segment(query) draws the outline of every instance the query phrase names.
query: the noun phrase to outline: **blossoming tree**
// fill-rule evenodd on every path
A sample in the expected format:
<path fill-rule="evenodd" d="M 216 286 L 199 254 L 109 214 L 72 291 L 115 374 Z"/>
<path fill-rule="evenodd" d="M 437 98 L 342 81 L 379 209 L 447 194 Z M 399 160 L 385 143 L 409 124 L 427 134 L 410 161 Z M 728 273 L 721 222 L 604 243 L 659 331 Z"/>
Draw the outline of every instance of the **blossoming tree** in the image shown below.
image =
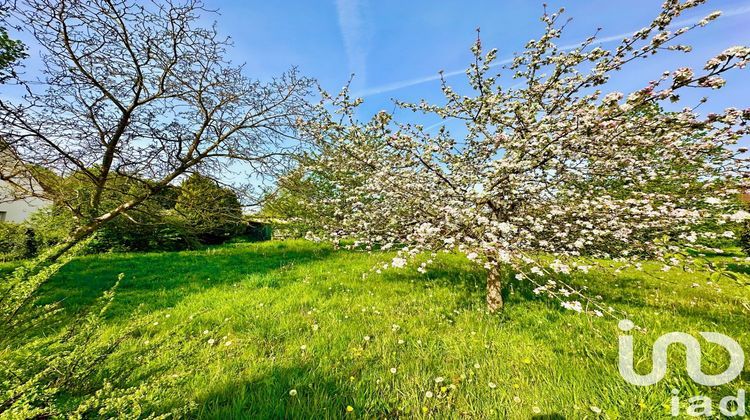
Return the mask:
<path fill-rule="evenodd" d="M 304 127 L 315 147 L 305 167 L 337 187 L 307 204 L 317 208 L 320 229 L 336 238 L 354 238 L 359 246 L 398 250 L 390 266 L 405 267 L 418 253 L 457 249 L 487 269 L 487 302 L 490 312 L 502 308 L 502 278 L 510 274 L 538 285 L 536 291 L 562 298 L 564 306 L 579 311 L 602 312 L 568 296 L 581 294 L 552 277 L 555 272 L 587 271 L 597 258 L 615 258 L 635 264 L 646 256 L 663 260 L 666 269 L 686 262 L 676 254 L 684 244 L 694 244 L 702 235 L 696 227 L 711 220 L 721 226 L 750 217 L 734 205 L 748 167 L 737 144 L 746 133 L 750 110 L 731 109 L 702 116 L 695 103 L 675 112 L 663 111 L 663 102 L 679 103 L 681 92 L 694 88 L 710 91 L 724 86 L 723 72 L 744 67 L 750 57 L 750 47 L 732 47 L 709 60 L 702 69 L 678 67 L 658 75 L 647 85 L 631 93 L 607 92 L 609 78 L 627 70 L 631 63 L 665 51 L 690 52 L 690 46 L 676 43 L 681 35 L 705 25 L 720 15 L 716 11 L 697 24 L 674 30 L 670 27 L 679 15 L 703 2 L 667 0 L 653 22 L 608 50 L 599 45 L 595 35 L 570 50 L 554 44 L 561 34 L 560 12 L 543 14 L 544 33 L 538 40 L 531 40 L 506 68 L 513 80 L 503 85 L 501 75 L 493 73 L 497 50 L 483 51 L 479 39 L 472 49 L 475 61 L 466 72 L 474 95 L 463 96 L 443 81 L 444 105 L 399 103 L 403 108 L 465 123 L 465 134 L 459 138 L 444 127 L 433 134 L 420 125 L 396 123 L 390 114 L 382 111 L 368 122 L 360 123 L 353 116 L 360 99 L 352 99 L 346 89 L 337 96 L 327 96 L 320 108 L 322 117 L 305 122 Z M 428 261 L 417 267 L 423 272 Z"/>

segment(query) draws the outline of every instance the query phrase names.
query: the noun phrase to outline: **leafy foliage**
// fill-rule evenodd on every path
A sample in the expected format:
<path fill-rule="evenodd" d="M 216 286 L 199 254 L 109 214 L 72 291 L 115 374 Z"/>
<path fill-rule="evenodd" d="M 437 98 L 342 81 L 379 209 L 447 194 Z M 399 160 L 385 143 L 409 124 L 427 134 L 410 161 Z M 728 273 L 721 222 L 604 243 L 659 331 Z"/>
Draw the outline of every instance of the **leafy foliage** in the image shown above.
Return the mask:
<path fill-rule="evenodd" d="M 174 205 L 177 193 L 175 188 L 169 187 L 145 200 L 142 204 L 99 228 L 93 240 L 89 241 L 88 252 L 163 250 L 177 250 L 198 246 L 198 241 L 182 225 L 182 221 L 170 212 Z M 64 243 L 82 223 L 86 222 L 76 215 L 91 214 L 91 200 L 95 192 L 87 182 L 80 182 L 81 174 L 75 174 L 66 178 L 56 177 L 55 182 L 57 191 L 63 191 L 70 197 L 63 203 L 56 203 L 35 213 L 26 223 L 32 229 L 37 246 L 41 249 Z M 113 205 L 141 192 L 144 184 L 129 177 L 113 176 L 111 181 L 113 188 L 103 193 L 99 200 L 105 205 Z"/>
<path fill-rule="evenodd" d="M 138 206 L 125 212 L 100 227 L 88 245 L 89 252 L 123 251 L 177 250 L 197 248 L 203 244 L 223 242 L 244 231 L 245 223 L 242 217 L 242 209 L 235 193 L 219 186 L 212 179 L 194 174 L 179 187 L 168 187 L 153 195 Z M 90 211 L 91 198 L 95 191 L 85 182 L 80 182 L 78 174 L 67 178 L 57 180 L 57 190 L 66 192 L 71 197 L 65 201 L 66 207 L 58 203 L 33 215 L 27 224 L 33 230 L 36 244 L 42 249 L 65 242 L 79 226 L 80 221 L 75 214 L 85 214 Z M 145 181 L 137 181 L 129 177 L 113 176 L 110 180 L 113 188 L 104 192 L 99 199 L 103 205 L 114 205 L 142 192 Z"/>
<path fill-rule="evenodd" d="M 34 251 L 34 243 L 33 238 L 26 227 L 14 223 L 6 222 L 0 222 L 0 261 L 9 261 L 29 257 Z"/>
<path fill-rule="evenodd" d="M 4 370 L 10 374 L 2 378 L 4 399 L 0 404 L 0 414 L 17 418 L 30 418 L 56 416 L 61 415 L 56 398 L 61 392 L 70 392 L 80 387 L 85 386 L 97 364 L 104 360 L 117 345 L 96 347 L 92 345 L 92 338 L 97 334 L 101 319 L 112 302 L 117 283 L 113 288 L 105 294 L 100 305 L 101 309 L 90 313 L 69 326 L 57 341 L 50 343 L 47 351 L 29 354 L 29 359 L 21 361 L 12 357 L 3 360 Z M 4 341 L 9 341 L 9 335 Z M 45 273 L 47 280 L 49 275 Z"/>
<path fill-rule="evenodd" d="M 73 230 L 75 226 L 75 221 L 71 213 L 56 205 L 52 205 L 40 209 L 30 215 L 30 216 L 23 224 L 33 231 L 33 236 L 36 249 L 42 251 L 48 249 L 65 241 Z"/>
<path fill-rule="evenodd" d="M 0 278 L 0 289 L 3 293 L 0 302 L 0 417 L 24 419 L 28 418 L 114 416 L 133 418 L 141 415 L 150 398 L 158 397 L 156 393 L 145 394 L 144 389 L 165 389 L 177 382 L 176 377 L 154 378 L 132 387 L 114 388 L 110 382 L 116 375 L 109 374 L 102 378 L 102 364 L 117 351 L 124 340 L 139 335 L 148 320 L 143 318 L 134 320 L 114 334 L 109 334 L 102 328 L 107 314 L 114 301 L 116 290 L 124 275 L 117 276 L 117 281 L 89 307 L 73 316 L 72 321 L 62 324 L 62 331 L 55 332 L 64 319 L 62 307 L 56 302 L 46 304 L 40 301 L 41 292 L 47 283 L 67 264 L 87 247 L 89 239 L 67 250 L 53 263 L 49 263 L 48 254 L 56 251 L 54 247 L 34 260 L 25 262 L 10 274 Z M 175 415 L 189 409 L 190 405 L 184 403 L 170 411 Z M 42 330 L 46 338 L 36 341 L 34 333 Z M 138 362 L 136 357 L 130 362 L 133 369 Z M 71 405 L 71 396 L 86 396 L 74 398 Z"/>
<path fill-rule="evenodd" d="M 12 39 L 3 25 L 4 11 L 1 9 L 5 2 L 0 0 L 0 84 L 6 81 L 14 75 L 14 66 L 17 65 L 18 61 L 26 57 L 26 47 L 21 41 Z"/>
<path fill-rule="evenodd" d="M 337 195 L 337 183 L 332 181 L 325 173 L 320 172 L 308 171 L 309 166 L 303 165 L 280 178 L 277 189 L 264 197 L 261 212 L 257 215 L 259 219 L 266 221 L 277 229 L 277 235 L 287 237 L 303 237 L 310 232 L 318 232 L 327 227 L 320 223 L 336 223 L 329 220 L 331 215 L 326 213 L 332 210 L 331 205 Z"/>
<path fill-rule="evenodd" d="M 31 352 L 6 350 L 0 361 L 0 391 L 0 415 L 12 418 L 69 417 L 77 418 L 100 417 L 136 418 L 142 415 L 150 400 L 158 395 L 154 390 L 165 389 L 177 382 L 176 377 L 154 378 L 135 386 L 122 388 L 112 387 L 111 378 L 101 379 L 101 367 L 120 347 L 122 342 L 141 333 L 146 320 L 140 319 L 130 323 L 113 336 L 105 333 L 103 328 L 105 317 L 114 301 L 115 292 L 124 275 L 120 274 L 116 283 L 84 312 L 63 328 L 62 332 L 45 341 L 43 347 L 34 348 Z M 190 409 L 190 404 L 171 409 L 172 416 Z M 20 340 L 5 336 L 4 345 L 17 345 Z M 77 395 L 85 396 L 71 402 L 69 397 Z M 134 368 L 137 360 L 131 362 Z"/>
<path fill-rule="evenodd" d="M 180 192 L 174 208 L 177 215 L 189 232 L 204 243 L 221 243 L 240 233 L 244 230 L 242 208 L 237 196 L 232 190 L 222 187 L 214 180 L 196 173 L 187 178 L 180 186 Z"/>
<path fill-rule="evenodd" d="M 39 306 L 35 305 L 38 292 L 42 286 L 50 280 L 61 268 L 82 251 L 85 246 L 85 241 L 66 252 L 53 263 L 48 263 L 48 255 L 56 252 L 54 247 L 34 259 L 25 261 L 10 274 L 0 277 L 0 290 L 2 290 L 2 297 L 0 301 L 0 340 L 9 339 L 18 331 L 27 329 L 44 319 L 56 310 L 55 304 Z"/>

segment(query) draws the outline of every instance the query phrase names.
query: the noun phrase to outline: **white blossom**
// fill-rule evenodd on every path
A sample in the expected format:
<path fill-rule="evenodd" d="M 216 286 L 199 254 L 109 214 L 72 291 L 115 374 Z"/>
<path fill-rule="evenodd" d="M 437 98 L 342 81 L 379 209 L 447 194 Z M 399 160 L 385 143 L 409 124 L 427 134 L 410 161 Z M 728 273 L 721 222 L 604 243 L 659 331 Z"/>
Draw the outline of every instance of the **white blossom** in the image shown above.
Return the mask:
<path fill-rule="evenodd" d="M 398 268 L 402 268 L 406 266 L 407 262 L 407 260 L 403 258 L 399 257 L 394 257 L 392 260 L 391 265 L 394 267 Z"/>
<path fill-rule="evenodd" d="M 744 67 L 750 56 L 750 47 L 731 47 L 709 60 L 703 69 L 678 66 L 653 75 L 645 86 L 626 92 L 607 92 L 608 78 L 618 71 L 634 71 L 630 64 L 660 53 L 669 46 L 688 53 L 691 47 L 671 41 L 697 29 L 692 25 L 672 32 L 658 28 L 674 27 L 673 19 L 691 5 L 683 2 L 666 2 L 655 20 L 632 36 L 623 46 L 562 50 L 553 44 L 560 35 L 560 23 L 549 15 L 545 34 L 529 43 L 507 67 L 517 84 L 503 87 L 494 75 L 494 54 L 485 54 L 478 42 L 472 49 L 475 60 L 467 82 L 476 92 L 458 92 L 445 83 L 442 102 L 399 103 L 401 107 L 436 119 L 462 122 L 460 136 L 447 129 L 427 131 L 382 110 L 367 121 L 357 119 L 359 99 L 352 99 L 347 89 L 318 107 L 319 117 L 300 123 L 301 133 L 311 141 L 311 160 L 303 169 L 324 177 L 331 196 L 310 198 L 308 204 L 320 235 L 327 233 L 332 240 L 352 239 L 366 249 L 400 249 L 389 265 L 400 269 L 421 253 L 457 250 L 489 272 L 506 266 L 532 275 L 522 277 L 525 282 L 590 270 L 588 265 L 571 265 L 577 257 L 628 260 L 639 270 L 638 259 L 646 257 L 665 261 L 683 246 L 699 244 L 699 227 L 713 221 L 718 225 L 748 221 L 750 214 L 735 203 L 736 192 L 746 187 L 743 176 L 749 172 L 748 161 L 741 159 L 735 144 L 749 134 L 750 110 L 732 108 L 705 114 L 680 94 L 689 91 L 710 92 L 725 85 L 725 73 Z M 572 294 L 570 288 L 536 286 L 535 293 Z M 665 113 L 663 101 L 678 102 Z M 719 15 L 714 12 L 699 24 L 706 24 Z M 417 271 L 424 272 L 427 266 L 415 263 Z"/>
<path fill-rule="evenodd" d="M 562 301 L 561 304 L 565 309 L 572 310 L 579 313 L 583 312 L 583 308 L 581 303 L 578 301 Z"/>
<path fill-rule="evenodd" d="M 736 222 L 741 222 L 746 220 L 750 220 L 750 213 L 747 213 L 749 212 L 742 210 L 740 210 L 735 213 L 729 216 L 728 218 L 733 221 Z"/>

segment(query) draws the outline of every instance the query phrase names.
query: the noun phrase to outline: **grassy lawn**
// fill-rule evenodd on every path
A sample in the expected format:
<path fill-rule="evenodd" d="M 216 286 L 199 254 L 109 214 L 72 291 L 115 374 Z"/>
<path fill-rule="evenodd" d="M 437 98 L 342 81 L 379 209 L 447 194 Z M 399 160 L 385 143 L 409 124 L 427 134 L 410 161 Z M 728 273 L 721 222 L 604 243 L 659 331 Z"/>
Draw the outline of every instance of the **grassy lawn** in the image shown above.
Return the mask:
<path fill-rule="evenodd" d="M 563 310 L 558 302 L 534 296 L 525 286 L 513 286 L 503 315 L 491 316 L 483 311 L 483 275 L 461 257 L 444 254 L 426 276 L 412 270 L 390 270 L 378 275 L 370 270 L 377 264 L 389 260 L 388 255 L 345 252 L 302 241 L 231 245 L 204 251 L 154 254 L 113 254 L 80 258 L 70 264 L 44 289 L 44 301 L 62 301 L 69 322 L 114 283 L 119 273 L 125 273 L 100 339 L 111 339 L 130 325 L 142 325 L 102 367 L 100 377 L 120 386 L 132 386 L 158 378 L 170 378 L 171 385 L 143 386 L 149 398 L 143 412 L 164 413 L 190 402 L 197 417 L 217 419 L 271 417 L 390 417 L 557 418 L 667 418 L 672 388 L 680 389 L 683 405 L 689 395 L 702 394 L 717 400 L 742 388 L 750 389 L 750 376 L 746 373 L 728 385 L 711 388 L 696 387 L 684 371 L 684 351 L 675 347 L 667 378 L 653 387 L 638 387 L 627 384 L 617 373 L 617 320 L 591 317 Z M 733 337 L 746 349 L 750 349 L 747 303 L 750 291 L 726 280 L 714 285 L 695 275 L 670 272 L 665 279 L 655 263 L 644 272 L 627 272 L 617 280 L 593 273 L 572 279 L 609 305 L 630 314 L 630 319 L 648 330 L 634 333 L 640 373 L 650 370 L 650 346 L 659 335 L 672 331 L 717 331 Z M 722 371 L 728 358 L 720 348 L 704 343 L 704 372 Z M 33 331 L 36 337 L 28 351 L 41 351 L 56 331 Z"/>
<path fill-rule="evenodd" d="M 0 275 L 4 275 L 9 273 L 13 271 L 20 263 L 15 261 L 3 262 L 5 261 L 0 261 Z"/>

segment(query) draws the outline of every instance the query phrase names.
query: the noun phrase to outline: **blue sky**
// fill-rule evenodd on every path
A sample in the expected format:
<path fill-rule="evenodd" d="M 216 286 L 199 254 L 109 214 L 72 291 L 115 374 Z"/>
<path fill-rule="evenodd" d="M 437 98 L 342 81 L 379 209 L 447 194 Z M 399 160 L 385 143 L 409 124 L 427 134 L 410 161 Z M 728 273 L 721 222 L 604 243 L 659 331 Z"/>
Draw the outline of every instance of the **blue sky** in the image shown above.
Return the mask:
<path fill-rule="evenodd" d="M 245 63 L 247 76 L 267 80 L 296 65 L 304 75 L 316 78 L 325 89 L 337 92 L 355 72 L 354 91 L 366 99 L 359 116 L 365 118 L 382 109 L 394 111 L 393 98 L 408 101 L 417 101 L 422 98 L 439 103 L 442 97 L 436 75 L 441 69 L 452 75 L 448 81 L 460 90 L 465 86 L 465 76 L 461 73 L 471 61 L 470 45 L 475 41 L 477 27 L 481 28 L 483 44 L 486 48 L 499 48 L 499 60 L 509 58 L 529 40 L 539 36 L 543 28 L 540 19 L 543 1 L 515 0 L 290 0 L 278 1 L 256 0 L 204 0 L 208 8 L 218 10 L 218 14 L 208 14 L 203 17 L 207 26 L 216 21 L 218 32 L 233 39 L 234 47 L 228 52 L 234 63 Z M 695 48 L 692 54 L 666 52 L 639 63 L 615 76 L 603 90 L 628 92 L 640 88 L 663 72 L 685 66 L 701 68 L 707 59 L 733 45 L 750 45 L 750 0 L 710 0 L 705 4 L 691 10 L 679 19 L 678 23 L 693 23 L 717 9 L 726 13 L 713 23 L 681 38 Z M 573 18 L 558 45 L 570 45 L 585 39 L 601 27 L 600 38 L 612 39 L 631 34 L 649 23 L 660 10 L 661 0 L 612 0 L 608 1 L 548 0 L 548 9 L 553 11 L 565 6 L 567 17 Z M 750 108 L 750 68 L 729 74 L 726 88 L 710 92 L 711 100 L 701 108 L 704 113 L 729 107 Z M 396 120 L 415 122 L 436 128 L 441 122 L 437 117 L 416 115 L 397 109 Z M 32 74 L 39 66 L 39 56 L 28 33 L 16 34 L 29 45 L 31 55 L 25 62 L 27 71 Z M 692 106 L 703 93 L 694 91 L 682 96 L 687 101 L 672 107 Z M 463 131 L 455 124 L 448 124 L 455 134 Z M 507 87 L 515 83 L 507 78 L 500 81 Z M 607 42 L 602 46 L 614 48 L 617 42 Z M 13 96 L 13 90 L 9 89 L 2 94 Z M 743 145 L 750 145 L 750 140 L 743 138 Z"/>
<path fill-rule="evenodd" d="M 266 80 L 296 65 L 304 75 L 316 78 L 327 91 L 336 92 L 355 74 L 353 86 L 355 93 L 366 98 L 359 117 L 365 118 L 382 109 L 394 110 L 392 98 L 408 101 L 417 101 L 422 98 L 435 102 L 442 100 L 437 74 L 441 69 L 452 75 L 449 82 L 460 90 L 465 84 L 465 76 L 461 73 L 471 61 L 470 47 L 476 38 L 475 28 L 481 28 L 483 44 L 486 48 L 499 48 L 499 60 L 511 57 L 530 39 L 538 37 L 542 32 L 541 16 L 543 1 L 517 0 L 407 0 L 204 0 L 208 9 L 217 9 L 218 13 L 203 16 L 206 25 L 216 22 L 219 32 L 233 40 L 235 46 L 228 52 L 234 63 L 245 63 L 247 76 Z M 710 25 L 682 38 L 695 47 L 690 55 L 666 52 L 636 65 L 614 77 L 605 90 L 631 91 L 639 88 L 665 71 L 684 66 L 702 67 L 706 60 L 730 46 L 750 44 L 750 0 L 710 0 L 686 13 L 678 22 L 695 22 L 716 9 L 726 13 Z M 573 18 L 558 45 L 569 45 L 584 40 L 600 27 L 600 38 L 616 38 L 630 34 L 648 24 L 660 10 L 661 0 L 617 0 L 611 1 L 548 0 L 548 9 L 553 11 L 565 6 L 565 16 Z M 726 88 L 711 93 L 711 100 L 701 108 L 706 112 L 733 106 L 743 108 L 750 106 L 750 68 L 729 74 Z M 28 74 L 38 69 L 40 60 L 28 33 L 15 34 L 29 45 L 31 56 L 24 61 Z M 396 119 L 420 122 L 428 126 L 439 122 L 437 118 L 416 116 L 399 110 Z M 676 106 L 693 105 L 699 94 L 683 96 L 690 101 Z M 12 96 L 18 92 L 7 86 L 4 94 Z M 606 42 L 602 46 L 613 48 L 617 42 Z M 508 86 L 514 83 L 507 78 L 500 82 Z"/>
<path fill-rule="evenodd" d="M 469 48 L 476 36 L 475 29 L 480 26 L 485 47 L 498 47 L 500 59 L 509 57 L 529 40 L 540 35 L 542 26 L 538 18 L 542 11 L 542 1 L 514 0 L 447 1 L 351 0 L 289 0 L 281 2 L 230 0 L 206 0 L 209 7 L 219 9 L 220 14 L 214 17 L 222 34 L 230 36 L 236 42 L 231 54 L 233 61 L 246 63 L 248 74 L 264 79 L 295 65 L 306 75 L 317 78 L 326 90 L 337 91 L 355 72 L 354 91 L 367 99 L 362 111 L 366 114 L 382 109 L 393 110 L 392 98 L 415 100 L 422 98 L 440 101 L 439 82 L 434 79 L 440 69 L 448 72 L 465 69 L 471 58 Z M 695 47 L 693 54 L 666 53 L 638 64 L 631 71 L 618 75 L 606 89 L 627 91 L 638 88 L 664 71 L 686 65 L 700 67 L 710 57 L 730 46 L 750 43 L 750 0 L 714 0 L 688 12 L 679 21 L 695 21 L 715 10 L 722 10 L 726 15 L 684 39 Z M 573 18 L 559 44 L 566 45 L 585 39 L 601 26 L 601 37 L 630 33 L 646 25 L 660 11 L 660 0 L 600 1 L 547 1 L 550 10 L 566 7 L 566 16 Z M 750 69 L 729 75 L 727 88 L 713 93 L 706 110 L 721 109 L 727 106 L 747 107 L 750 90 Z M 448 79 L 460 87 L 465 77 L 459 74 Z M 615 42 L 603 44 L 613 48 Z"/>

